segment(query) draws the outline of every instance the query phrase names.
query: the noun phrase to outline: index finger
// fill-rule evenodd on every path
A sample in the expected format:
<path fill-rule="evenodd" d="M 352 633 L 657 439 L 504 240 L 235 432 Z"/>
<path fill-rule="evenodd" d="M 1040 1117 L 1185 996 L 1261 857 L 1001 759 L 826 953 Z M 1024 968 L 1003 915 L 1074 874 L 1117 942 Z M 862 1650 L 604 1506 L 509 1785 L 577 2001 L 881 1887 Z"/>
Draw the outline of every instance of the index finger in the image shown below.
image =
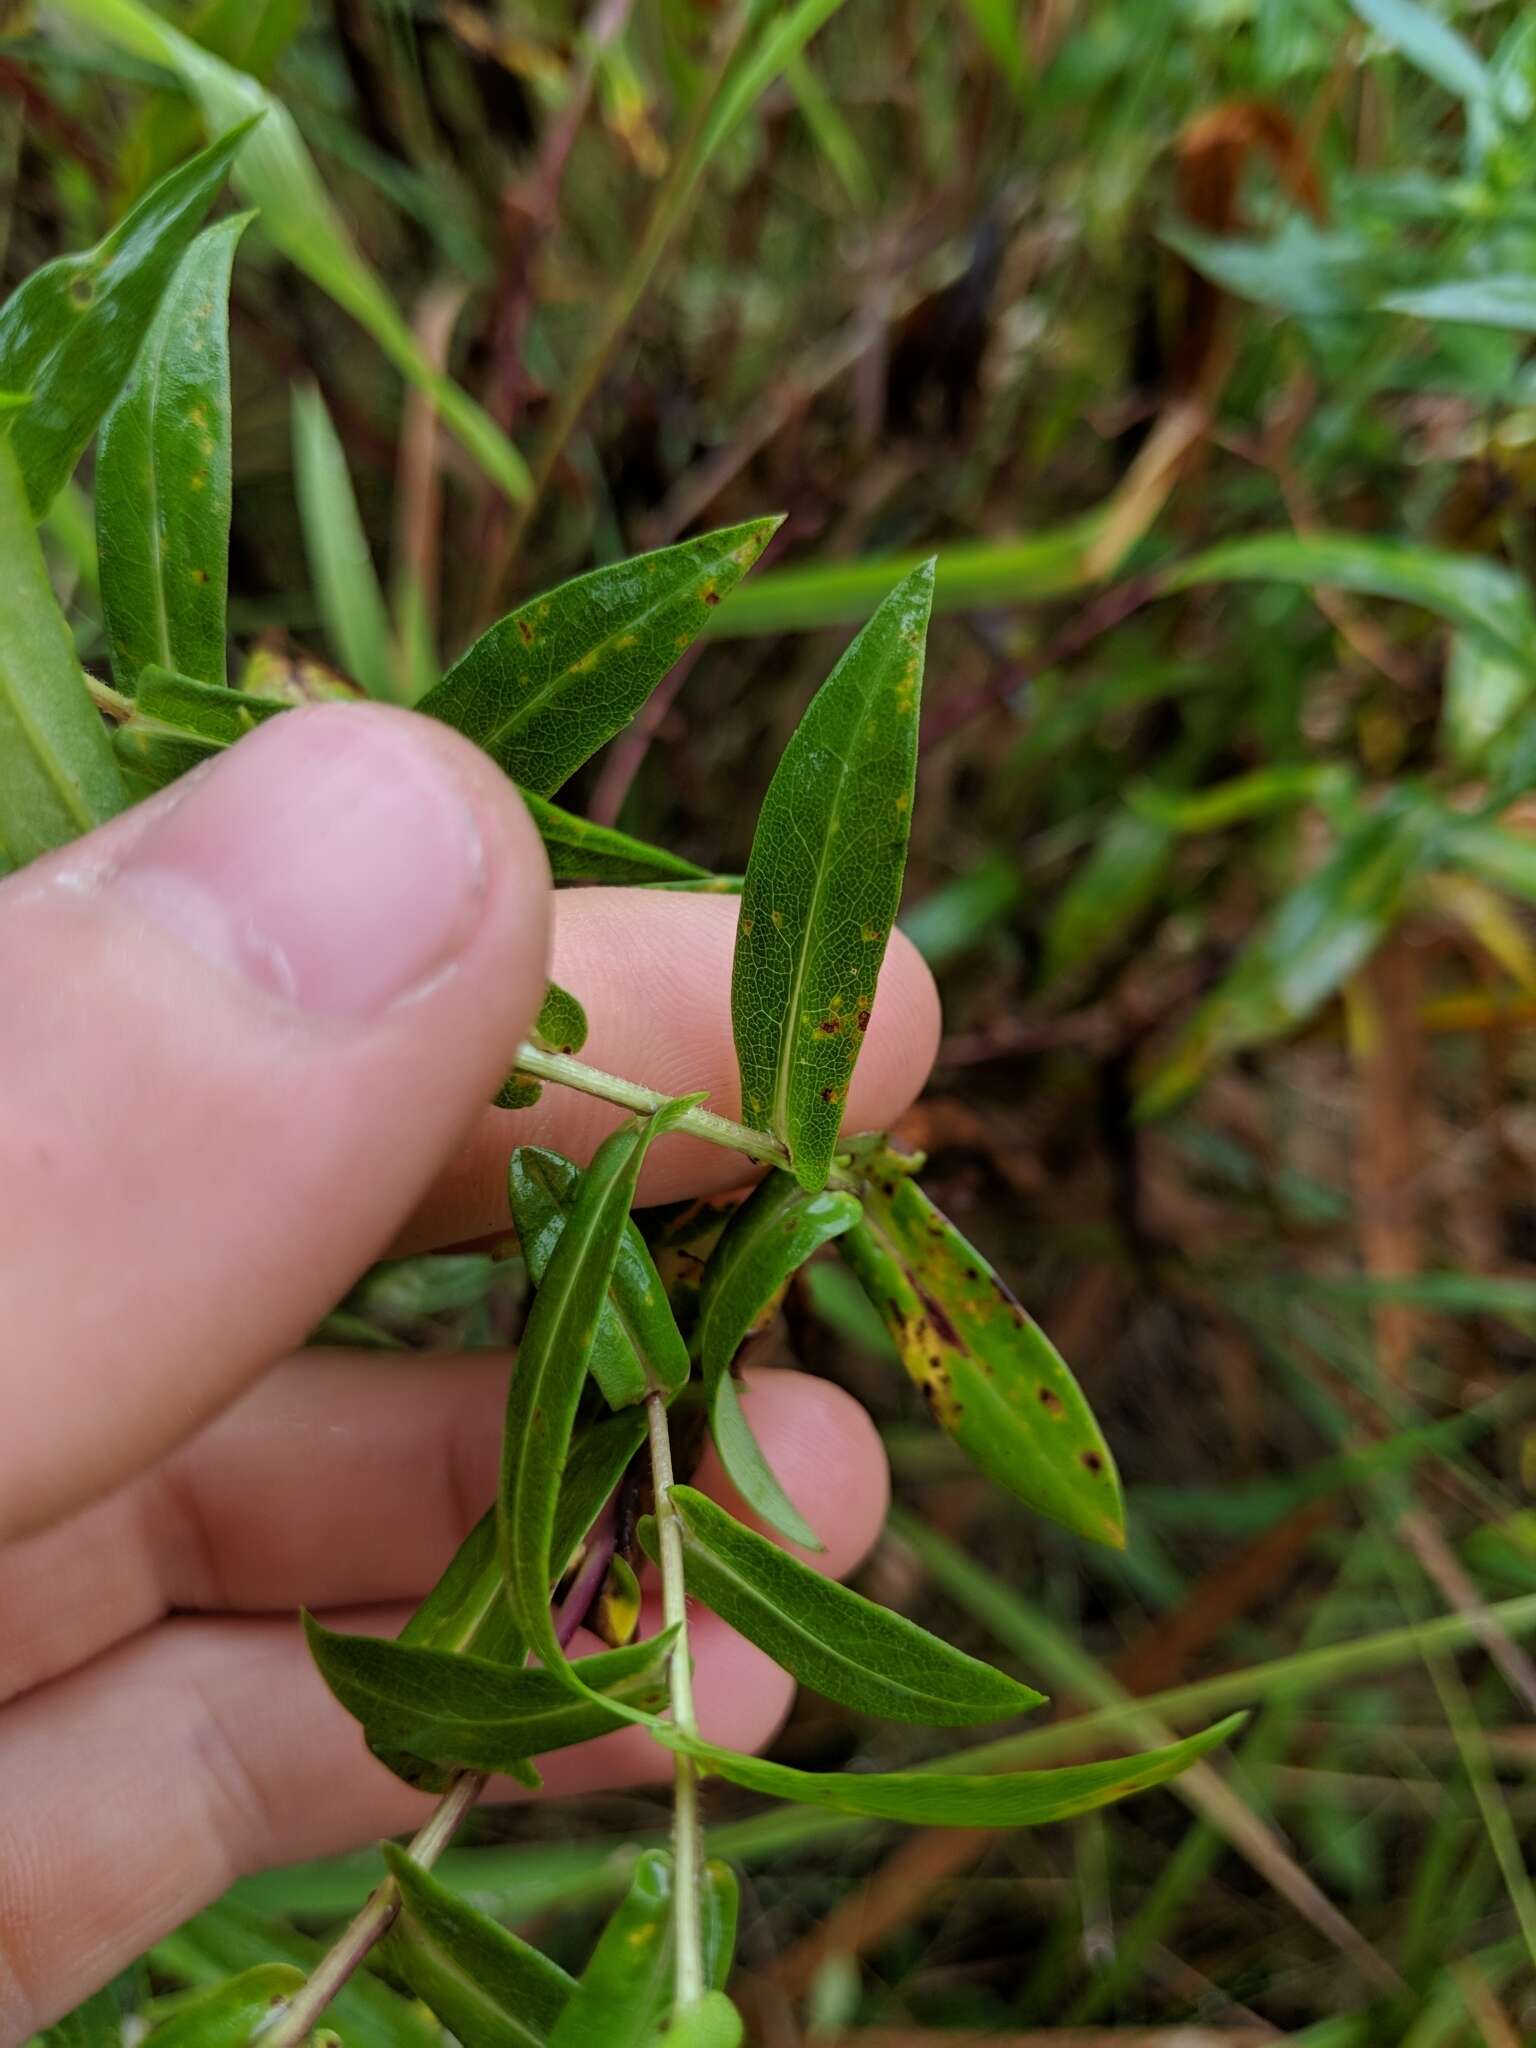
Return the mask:
<path fill-rule="evenodd" d="M 591 1029 L 580 1058 L 592 1066 L 672 1095 L 708 1090 L 710 1109 L 737 1118 L 741 1097 L 729 1012 L 737 903 L 723 897 L 609 887 L 562 891 L 555 899 L 551 975 L 584 1004 Z M 506 1164 L 512 1148 L 526 1143 L 547 1146 L 583 1164 L 627 1112 L 607 1102 L 548 1084 L 538 1105 L 519 1111 L 486 1110 L 403 1234 L 396 1249 L 405 1251 L 476 1240 L 507 1227 Z M 858 1065 L 849 1092 L 847 1126 L 851 1131 L 883 1128 L 896 1120 L 920 1092 L 937 1050 L 940 1024 L 938 993 L 921 955 L 898 930 L 891 938 Z M 640 1180 L 640 1202 L 651 1204 L 728 1191 L 752 1177 L 741 1156 L 687 1136 L 670 1136 L 653 1146 Z"/>

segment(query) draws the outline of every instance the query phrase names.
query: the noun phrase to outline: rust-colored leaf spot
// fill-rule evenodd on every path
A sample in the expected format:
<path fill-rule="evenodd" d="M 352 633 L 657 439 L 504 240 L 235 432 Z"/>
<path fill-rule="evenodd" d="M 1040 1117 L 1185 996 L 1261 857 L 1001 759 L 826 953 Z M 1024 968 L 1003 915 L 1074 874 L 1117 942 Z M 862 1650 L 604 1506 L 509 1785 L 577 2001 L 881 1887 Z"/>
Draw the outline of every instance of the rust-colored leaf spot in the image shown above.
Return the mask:
<path fill-rule="evenodd" d="M 1037 1397 L 1041 1406 L 1051 1413 L 1058 1415 L 1063 1412 L 1063 1405 L 1058 1395 L 1049 1387 L 1042 1385 L 1038 1390 Z"/>
<path fill-rule="evenodd" d="M 920 1288 L 918 1291 L 935 1330 L 943 1342 L 962 1348 L 962 1340 L 958 1331 L 942 1306 L 925 1290 Z"/>
<path fill-rule="evenodd" d="M 870 1022 L 871 1012 L 866 1008 L 861 1008 L 856 1015 L 856 1026 L 860 1033 L 867 1031 Z"/>
<path fill-rule="evenodd" d="M 1102 1456 L 1097 1450 L 1086 1450 L 1080 1454 L 1080 1461 L 1088 1471 L 1097 1475 L 1104 1470 L 1104 1461 Z"/>
<path fill-rule="evenodd" d="M 535 637 L 533 628 L 530 622 L 520 616 L 517 621 L 517 629 L 520 637 L 526 646 L 532 646 Z"/>

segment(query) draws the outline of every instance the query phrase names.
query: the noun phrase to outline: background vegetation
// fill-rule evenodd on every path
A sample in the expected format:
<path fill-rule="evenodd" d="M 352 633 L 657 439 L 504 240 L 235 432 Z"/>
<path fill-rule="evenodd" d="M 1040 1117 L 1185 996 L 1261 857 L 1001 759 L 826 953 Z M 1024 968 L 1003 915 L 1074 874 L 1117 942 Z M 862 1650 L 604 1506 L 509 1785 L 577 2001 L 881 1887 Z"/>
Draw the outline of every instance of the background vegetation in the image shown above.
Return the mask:
<path fill-rule="evenodd" d="M 1536 1820 L 1536 1531 L 1531 1340 L 1536 1324 L 1536 957 L 1526 903 L 1535 900 L 1536 18 L 1515 4 L 1416 7 L 1405 0 L 594 0 L 205 0 L 191 7 L 80 0 L 58 10 L 0 9 L 0 285 L 94 239 L 191 143 L 219 90 L 155 36 L 161 19 L 273 89 L 297 125 L 267 147 L 234 286 L 233 626 L 308 690 L 317 658 L 407 700 L 507 602 L 593 563 L 772 509 L 789 515 L 773 551 L 642 717 L 565 798 L 722 872 L 739 872 L 768 767 L 836 650 L 909 560 L 940 554 L 907 926 L 940 974 L 948 1022 L 934 1087 L 901 1134 L 930 1152 L 933 1186 L 1077 1368 L 1126 1474 L 1132 1541 L 1123 1558 L 1077 1542 L 1002 1498 L 927 1430 L 838 1267 L 815 1267 L 761 1350 L 850 1384 L 886 1429 L 900 1500 L 869 1587 L 1052 1691 L 1056 1718 L 1001 1746 L 1018 1762 L 1087 1755 L 1257 1704 L 1234 1762 L 1075 1825 L 1015 1836 L 919 1835 L 711 1792 L 714 1843 L 748 1878 L 740 1995 L 766 2048 L 1114 2042 L 1509 2044 L 1536 2038 L 1536 1905 L 1522 1850 Z M 660 1811 L 640 1796 L 491 1816 L 442 1869 L 574 1962 Z M 366 1891 L 378 1864 L 363 1858 L 251 1880 L 151 1958 L 160 1991 L 307 1946 Z M 385 1343 L 500 1341 L 517 1329 L 520 1269 L 476 1257 L 380 1270 L 348 1302 L 345 1327 Z M 806 1704 L 778 1751 L 797 1765 L 900 1764 L 924 1753 L 911 1735 Z M 46 529 L 85 659 L 104 672 L 87 492 L 73 486 Z M 397 2038 L 365 1984 L 342 2019 L 359 2048 Z M 521 453 L 438 388 L 445 367 Z"/>

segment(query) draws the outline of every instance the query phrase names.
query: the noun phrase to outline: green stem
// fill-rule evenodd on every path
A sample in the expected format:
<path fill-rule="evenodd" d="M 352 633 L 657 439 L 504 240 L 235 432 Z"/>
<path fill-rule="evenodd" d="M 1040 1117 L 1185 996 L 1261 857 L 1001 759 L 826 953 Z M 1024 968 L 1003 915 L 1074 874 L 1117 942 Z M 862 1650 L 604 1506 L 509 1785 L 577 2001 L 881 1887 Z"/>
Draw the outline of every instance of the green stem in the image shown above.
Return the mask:
<path fill-rule="evenodd" d="M 655 1393 L 646 1400 L 665 1624 L 678 1630 L 669 1659 L 671 1709 L 674 1725 L 688 1736 L 697 1736 L 688 1630 L 681 1525 L 670 1496 L 674 1477 L 665 1399 Z M 697 1771 L 691 1759 L 680 1754 L 675 1759 L 674 1796 L 675 2006 L 680 2013 L 700 2003 L 705 1993 L 701 1908 L 704 1856 Z"/>
<path fill-rule="evenodd" d="M 399 1910 L 399 1896 L 392 1877 L 378 1886 L 293 1999 L 278 2013 L 271 2027 L 258 2034 L 260 2048 L 302 2048 L 327 2008 L 391 1926 Z M 468 1771 L 457 1778 L 432 1815 L 409 1844 L 409 1855 L 424 1868 L 429 1868 L 445 1850 L 485 1787 L 486 1776 Z"/>

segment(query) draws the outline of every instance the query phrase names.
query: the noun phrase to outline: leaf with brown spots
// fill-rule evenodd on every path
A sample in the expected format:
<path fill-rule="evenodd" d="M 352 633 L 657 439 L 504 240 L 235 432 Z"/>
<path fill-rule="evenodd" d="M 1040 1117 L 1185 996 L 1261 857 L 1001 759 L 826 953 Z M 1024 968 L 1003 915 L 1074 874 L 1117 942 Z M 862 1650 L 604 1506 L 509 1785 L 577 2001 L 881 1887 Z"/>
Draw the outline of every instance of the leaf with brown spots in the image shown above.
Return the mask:
<path fill-rule="evenodd" d="M 901 581 L 846 652 L 811 703 L 779 763 L 761 808 L 743 889 L 732 984 L 732 1012 L 745 1122 L 783 1139 L 802 1187 L 824 1188 L 836 1149 L 846 1097 L 901 893 L 914 788 L 919 700 L 934 569 L 930 561 Z"/>
<path fill-rule="evenodd" d="M 1124 1547 L 1124 1506 L 1112 1457 L 1083 1394 L 1063 1360 L 981 1255 L 958 1233 L 890 1152 L 874 1151 L 865 1156 L 864 1221 L 839 1239 L 839 1248 L 892 1334 L 903 1362 L 937 1422 L 991 1478 L 1037 1510 L 1087 1538 Z"/>
<path fill-rule="evenodd" d="M 419 709 L 450 724 L 488 752 L 510 776 L 539 796 L 549 797 L 606 741 L 628 724 L 711 615 L 712 608 L 754 564 L 781 521 L 766 517 L 597 569 L 531 601 L 489 628 L 421 701 Z"/>
<path fill-rule="evenodd" d="M 219 221 L 196 237 L 166 288 L 128 380 L 102 419 L 96 467 L 95 506 L 103 607 L 115 683 L 131 695 L 145 666 L 153 663 L 213 686 L 225 683 L 227 560 L 232 497 L 228 309 L 231 268 L 240 237 L 252 214 Z"/>

